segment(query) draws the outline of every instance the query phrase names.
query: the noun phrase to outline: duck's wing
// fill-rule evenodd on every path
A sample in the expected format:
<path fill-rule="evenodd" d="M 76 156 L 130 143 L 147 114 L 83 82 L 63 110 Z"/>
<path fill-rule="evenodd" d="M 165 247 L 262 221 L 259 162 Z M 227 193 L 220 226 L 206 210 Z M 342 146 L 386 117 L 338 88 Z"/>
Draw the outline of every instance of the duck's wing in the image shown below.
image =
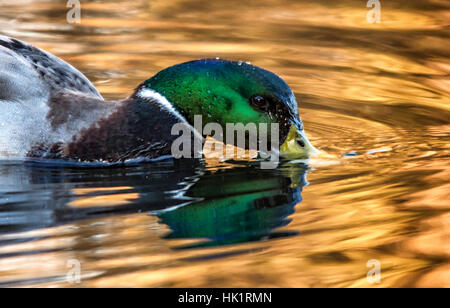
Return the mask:
<path fill-rule="evenodd" d="M 102 99 L 102 97 L 91 82 L 80 72 L 72 66 L 55 56 L 38 48 L 32 46 L 16 39 L 3 36 L 0 36 L 0 99 L 4 96 L 18 94 L 26 89 L 41 87 L 43 92 L 51 95 L 63 91 L 80 92 L 84 94 Z M 14 97 L 7 97 L 7 99 L 14 99 Z M 35 84 L 26 84 L 28 82 Z"/>
<path fill-rule="evenodd" d="M 104 100 L 89 80 L 80 72 L 64 61 L 44 51 L 16 39 L 0 36 L 0 157 L 25 157 L 32 147 L 41 146 L 45 148 L 49 145 L 61 142 L 65 143 L 71 141 L 73 136 L 115 110 L 117 104 L 110 104 Z"/>

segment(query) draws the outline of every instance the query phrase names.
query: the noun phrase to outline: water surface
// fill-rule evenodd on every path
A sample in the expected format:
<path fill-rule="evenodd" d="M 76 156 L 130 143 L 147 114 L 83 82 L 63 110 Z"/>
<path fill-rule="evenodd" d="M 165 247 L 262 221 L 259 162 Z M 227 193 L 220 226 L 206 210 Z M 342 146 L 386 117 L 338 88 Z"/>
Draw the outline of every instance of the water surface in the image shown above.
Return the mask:
<path fill-rule="evenodd" d="M 363 1 L 203 1 L 187 0 L 165 1 L 82 1 L 82 20 L 80 26 L 66 23 L 65 1 L 39 0 L 1 0 L 0 33 L 28 41 L 59 56 L 84 72 L 107 99 L 125 98 L 141 82 L 165 67 L 188 60 L 216 57 L 251 62 L 277 73 L 291 85 L 299 101 L 300 113 L 313 145 L 329 154 L 330 159 L 314 159 L 308 164 L 283 164 L 275 170 L 260 170 L 256 164 L 203 162 L 162 162 L 137 166 L 89 169 L 48 166 L 20 161 L 0 161 L 0 286 L 120 287 L 124 286 L 173 287 L 317 287 L 322 286 L 367 287 L 367 261 L 375 259 L 382 263 L 382 286 L 450 286 L 449 140 L 450 120 L 449 3 L 444 0 L 383 2 L 381 24 L 369 24 L 366 19 L 368 9 Z M 79 260 L 82 271 L 81 284 L 70 284 L 65 280 L 71 260 Z"/>

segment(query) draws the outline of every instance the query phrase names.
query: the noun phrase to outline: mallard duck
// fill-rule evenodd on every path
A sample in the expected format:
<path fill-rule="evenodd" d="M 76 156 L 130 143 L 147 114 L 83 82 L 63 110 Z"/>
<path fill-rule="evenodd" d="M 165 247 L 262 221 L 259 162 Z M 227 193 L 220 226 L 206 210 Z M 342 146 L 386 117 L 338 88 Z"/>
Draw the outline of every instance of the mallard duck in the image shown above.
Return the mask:
<path fill-rule="evenodd" d="M 121 101 L 105 101 L 90 81 L 79 71 L 54 55 L 13 38 L 0 36 L 0 156 L 12 156 L 74 160 L 86 162 L 121 162 L 142 158 L 154 159 L 171 155 L 171 144 L 178 136 L 172 135 L 171 128 L 179 122 L 193 128 L 194 115 L 202 115 L 203 124 L 218 123 L 223 126 L 227 123 L 278 123 L 281 154 L 304 158 L 316 151 L 305 135 L 298 111 L 296 98 L 288 85 L 277 75 L 251 64 L 217 59 L 198 60 L 176 65 L 163 70 L 138 86 L 132 95 Z M 196 130 L 197 135 L 203 135 Z"/>

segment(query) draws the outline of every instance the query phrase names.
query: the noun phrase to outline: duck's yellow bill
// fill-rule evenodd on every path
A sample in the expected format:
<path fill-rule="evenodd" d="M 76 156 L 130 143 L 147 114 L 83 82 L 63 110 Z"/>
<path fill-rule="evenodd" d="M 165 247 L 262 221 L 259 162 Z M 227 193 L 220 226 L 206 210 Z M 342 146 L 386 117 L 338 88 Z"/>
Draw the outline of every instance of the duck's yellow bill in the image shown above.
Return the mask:
<path fill-rule="evenodd" d="M 306 159 L 313 156 L 316 156 L 321 152 L 315 148 L 310 142 L 306 136 L 305 132 L 302 130 L 298 130 L 296 126 L 292 125 L 285 141 L 280 148 L 280 155 L 288 159 Z"/>

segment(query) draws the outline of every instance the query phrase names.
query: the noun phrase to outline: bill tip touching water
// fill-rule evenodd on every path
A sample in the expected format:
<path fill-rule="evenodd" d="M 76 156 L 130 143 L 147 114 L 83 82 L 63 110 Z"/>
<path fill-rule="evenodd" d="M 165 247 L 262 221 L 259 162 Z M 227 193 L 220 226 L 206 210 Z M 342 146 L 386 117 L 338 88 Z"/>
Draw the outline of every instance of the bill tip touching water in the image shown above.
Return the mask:
<path fill-rule="evenodd" d="M 49 53 L 16 39 L 0 36 L 0 100 L 2 132 L 0 136 L 0 155 L 4 157 L 24 157 L 91 162 L 122 162 L 142 158 L 155 159 L 173 154 L 173 144 L 178 138 L 173 133 L 173 127 L 178 124 L 186 125 L 203 143 L 205 137 L 215 132 L 214 138 L 222 138 L 225 144 L 236 144 L 235 131 L 228 130 L 228 124 L 243 124 L 244 147 L 260 147 L 261 140 L 253 141 L 250 128 L 254 128 L 257 136 L 265 136 L 270 146 L 279 143 L 279 154 L 289 159 L 306 159 L 319 153 L 307 138 L 298 112 L 297 101 L 290 87 L 276 74 L 247 63 L 215 59 L 203 59 L 180 64 L 165 69 L 141 84 L 129 98 L 121 101 L 105 101 L 95 87 L 83 74 L 67 63 Z M 195 124 L 196 116 L 201 116 L 201 127 Z M 276 130 L 263 129 L 276 124 Z M 218 124 L 221 128 L 220 134 L 218 128 L 212 124 Z"/>

